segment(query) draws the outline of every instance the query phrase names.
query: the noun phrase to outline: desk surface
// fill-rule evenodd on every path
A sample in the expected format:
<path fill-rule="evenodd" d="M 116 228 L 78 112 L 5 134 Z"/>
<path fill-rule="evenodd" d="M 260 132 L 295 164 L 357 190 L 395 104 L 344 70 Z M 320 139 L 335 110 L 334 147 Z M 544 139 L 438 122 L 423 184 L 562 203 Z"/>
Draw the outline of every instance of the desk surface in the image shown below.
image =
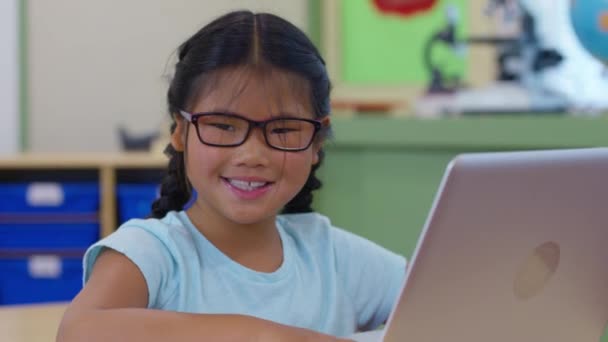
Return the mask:
<path fill-rule="evenodd" d="M 43 305 L 5 306 L 0 306 L 0 331 L 2 336 L 1 341 L 20 342 L 45 342 L 54 341 L 60 321 L 68 304 L 46 304 Z"/>

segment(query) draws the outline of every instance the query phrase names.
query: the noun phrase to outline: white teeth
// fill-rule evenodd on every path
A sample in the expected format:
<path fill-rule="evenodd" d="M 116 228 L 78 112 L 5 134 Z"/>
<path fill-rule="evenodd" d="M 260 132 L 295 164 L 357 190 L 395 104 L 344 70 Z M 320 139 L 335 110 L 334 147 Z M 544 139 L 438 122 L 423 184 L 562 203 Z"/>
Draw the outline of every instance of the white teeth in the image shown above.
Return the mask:
<path fill-rule="evenodd" d="M 267 184 L 266 182 L 250 182 L 238 180 L 230 179 L 228 179 L 229 183 L 235 187 L 242 190 L 246 191 L 250 191 L 263 186 Z"/>

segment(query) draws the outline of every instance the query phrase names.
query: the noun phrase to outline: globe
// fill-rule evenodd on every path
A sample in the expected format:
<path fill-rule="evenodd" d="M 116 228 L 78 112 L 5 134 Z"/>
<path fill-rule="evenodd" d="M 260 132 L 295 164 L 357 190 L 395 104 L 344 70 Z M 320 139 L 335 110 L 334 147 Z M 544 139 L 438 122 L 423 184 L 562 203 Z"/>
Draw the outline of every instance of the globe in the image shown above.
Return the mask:
<path fill-rule="evenodd" d="M 593 55 L 602 61 L 603 63 L 608 64 L 608 0 L 571 0 L 570 17 L 576 34 L 583 46 Z"/>

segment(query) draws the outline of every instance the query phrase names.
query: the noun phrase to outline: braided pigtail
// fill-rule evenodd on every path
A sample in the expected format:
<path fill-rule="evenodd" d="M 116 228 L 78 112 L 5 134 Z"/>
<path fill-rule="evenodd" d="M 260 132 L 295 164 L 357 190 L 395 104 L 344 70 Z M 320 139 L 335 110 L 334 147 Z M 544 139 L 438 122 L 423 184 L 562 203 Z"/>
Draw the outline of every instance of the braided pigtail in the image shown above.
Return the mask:
<path fill-rule="evenodd" d="M 160 197 L 152 205 L 152 217 L 157 218 L 163 218 L 168 212 L 173 210 L 177 211 L 181 210 L 190 197 L 190 193 L 185 171 L 184 153 L 176 151 L 170 143 L 165 150 L 165 154 L 170 157 L 167 173 L 164 178 L 161 186 Z"/>

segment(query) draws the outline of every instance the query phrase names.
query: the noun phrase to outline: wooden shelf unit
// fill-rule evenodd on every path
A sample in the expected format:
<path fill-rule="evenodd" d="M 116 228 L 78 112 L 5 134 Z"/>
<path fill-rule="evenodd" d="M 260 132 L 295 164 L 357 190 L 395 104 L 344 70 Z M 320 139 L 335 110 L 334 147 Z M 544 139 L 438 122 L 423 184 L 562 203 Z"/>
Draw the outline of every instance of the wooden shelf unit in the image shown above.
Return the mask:
<path fill-rule="evenodd" d="M 100 237 L 105 237 L 117 228 L 117 215 L 116 186 L 121 179 L 127 177 L 131 179 L 141 177 L 148 179 L 155 178 L 160 182 L 162 175 L 168 164 L 168 158 L 164 156 L 146 153 L 113 153 L 102 154 L 98 153 L 78 154 L 35 154 L 31 153 L 5 157 L 0 157 L 0 182 L 21 181 L 44 181 L 95 180 L 99 183 L 100 191 L 100 208 L 99 212 L 100 230 Z"/>

